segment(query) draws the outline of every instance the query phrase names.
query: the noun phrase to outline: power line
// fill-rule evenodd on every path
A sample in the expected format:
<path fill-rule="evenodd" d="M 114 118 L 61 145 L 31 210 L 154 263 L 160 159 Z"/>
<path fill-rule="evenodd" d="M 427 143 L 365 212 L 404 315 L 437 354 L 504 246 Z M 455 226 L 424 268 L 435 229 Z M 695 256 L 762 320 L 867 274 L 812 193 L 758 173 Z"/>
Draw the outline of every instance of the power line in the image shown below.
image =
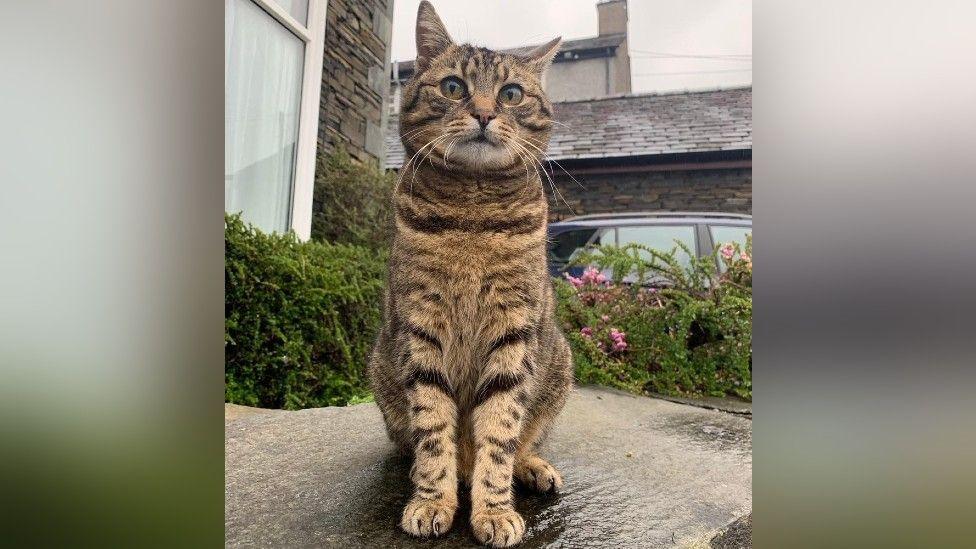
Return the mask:
<path fill-rule="evenodd" d="M 746 72 L 751 72 L 753 69 L 728 69 L 726 70 L 716 70 L 694 71 L 657 72 L 645 73 L 636 73 L 632 76 L 653 76 L 676 75 L 687 75 L 704 74 L 723 73 Z"/>
<path fill-rule="evenodd" d="M 695 54 L 679 53 L 657 52 L 642 50 L 636 50 L 632 49 L 629 53 L 649 56 L 655 58 L 681 58 L 704 59 L 728 60 L 733 61 L 751 61 L 752 54 Z"/>
<path fill-rule="evenodd" d="M 634 53 L 658 56 L 679 57 L 702 58 L 751 58 L 753 54 L 700 54 L 684 53 L 664 52 L 644 50 L 632 49 L 629 52 Z"/>

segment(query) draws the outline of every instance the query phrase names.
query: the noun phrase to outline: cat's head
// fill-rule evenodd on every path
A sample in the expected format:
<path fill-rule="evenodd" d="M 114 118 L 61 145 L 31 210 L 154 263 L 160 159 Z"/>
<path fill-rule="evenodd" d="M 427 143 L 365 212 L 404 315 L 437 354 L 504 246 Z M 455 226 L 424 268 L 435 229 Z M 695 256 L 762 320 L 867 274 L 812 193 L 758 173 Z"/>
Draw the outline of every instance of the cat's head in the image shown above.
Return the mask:
<path fill-rule="evenodd" d="M 417 57 L 414 76 L 403 89 L 400 118 L 401 138 L 414 163 L 419 164 L 422 159 L 472 172 L 502 171 L 526 165 L 530 171 L 546 149 L 552 124 L 552 106 L 543 89 L 542 78 L 559 49 L 560 37 L 541 46 L 513 54 L 498 53 L 487 49 L 454 43 L 431 5 L 425 0 L 420 5 L 416 27 Z"/>

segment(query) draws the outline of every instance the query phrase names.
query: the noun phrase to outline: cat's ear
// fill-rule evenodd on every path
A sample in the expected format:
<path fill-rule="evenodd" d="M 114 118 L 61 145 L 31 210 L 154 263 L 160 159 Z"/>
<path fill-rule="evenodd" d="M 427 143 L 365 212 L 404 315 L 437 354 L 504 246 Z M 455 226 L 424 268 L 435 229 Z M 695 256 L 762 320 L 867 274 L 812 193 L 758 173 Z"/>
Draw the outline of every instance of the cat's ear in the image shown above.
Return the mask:
<path fill-rule="evenodd" d="M 540 74 L 544 73 L 548 68 L 559 51 L 561 44 L 561 37 L 557 37 L 549 42 L 531 49 L 522 54 L 523 59 Z"/>
<path fill-rule="evenodd" d="M 452 39 L 432 6 L 427 0 L 423 0 L 419 5 L 416 27 L 416 45 L 417 49 L 416 74 L 427 68 L 432 60 L 453 44 Z"/>

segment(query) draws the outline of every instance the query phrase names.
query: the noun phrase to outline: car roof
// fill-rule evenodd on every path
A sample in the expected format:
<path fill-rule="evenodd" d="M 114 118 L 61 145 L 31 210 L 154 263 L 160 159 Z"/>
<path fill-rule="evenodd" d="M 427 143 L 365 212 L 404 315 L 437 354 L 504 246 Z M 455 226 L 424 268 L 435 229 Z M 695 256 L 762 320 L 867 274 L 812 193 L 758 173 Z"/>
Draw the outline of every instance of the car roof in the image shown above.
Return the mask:
<path fill-rule="evenodd" d="M 573 228 L 642 225 L 685 223 L 703 223 L 751 226 L 753 218 L 749 215 L 743 214 L 712 212 L 633 212 L 631 213 L 607 214 L 597 214 L 574 217 L 550 224 L 550 228 Z"/>

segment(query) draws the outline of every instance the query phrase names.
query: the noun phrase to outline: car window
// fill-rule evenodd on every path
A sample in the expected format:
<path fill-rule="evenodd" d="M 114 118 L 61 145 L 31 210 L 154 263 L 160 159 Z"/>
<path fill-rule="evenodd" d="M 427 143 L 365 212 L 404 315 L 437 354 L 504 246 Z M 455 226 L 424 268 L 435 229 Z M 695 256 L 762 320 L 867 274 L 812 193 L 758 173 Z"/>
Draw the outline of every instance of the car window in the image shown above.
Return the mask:
<path fill-rule="evenodd" d="M 596 244 L 603 246 L 612 246 L 616 245 L 615 229 L 609 228 L 603 231 L 599 236 L 597 240 Z"/>
<path fill-rule="evenodd" d="M 740 249 L 744 248 L 746 241 L 746 237 L 752 233 L 752 228 L 748 226 L 730 226 L 712 225 L 709 227 L 713 243 L 716 247 L 731 242 L 739 244 Z M 720 261 L 719 264 L 720 272 L 724 272 L 726 269 L 724 262 Z"/>
<path fill-rule="evenodd" d="M 549 256 L 550 260 L 560 263 L 564 263 L 570 260 L 576 250 L 584 246 L 596 231 L 596 229 L 588 228 L 565 231 L 551 237 L 549 245 Z"/>
<path fill-rule="evenodd" d="M 669 252 L 677 246 L 675 240 L 684 243 L 693 253 L 698 254 L 695 236 L 695 225 L 656 225 L 649 226 L 618 227 L 618 234 L 619 243 L 621 247 L 632 243 L 641 244 L 651 249 L 664 253 Z M 678 247 L 676 257 L 683 265 L 688 266 L 692 258 Z M 650 254 L 642 251 L 641 255 L 646 259 L 650 259 Z"/>

